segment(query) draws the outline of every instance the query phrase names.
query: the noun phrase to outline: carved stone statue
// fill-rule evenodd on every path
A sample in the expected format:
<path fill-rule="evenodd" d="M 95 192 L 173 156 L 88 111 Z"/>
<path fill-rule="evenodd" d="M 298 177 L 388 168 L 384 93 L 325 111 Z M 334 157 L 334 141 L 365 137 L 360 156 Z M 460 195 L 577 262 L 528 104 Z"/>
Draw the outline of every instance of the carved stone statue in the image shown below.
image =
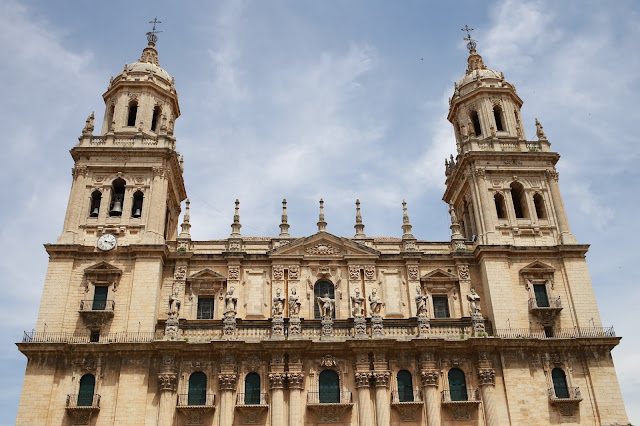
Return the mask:
<path fill-rule="evenodd" d="M 359 289 L 355 289 L 355 295 L 351 296 L 352 308 L 352 314 L 354 317 L 359 315 L 363 315 L 364 314 L 363 309 L 363 304 L 365 300 L 365 298 L 361 296 L 360 291 Z"/>
<path fill-rule="evenodd" d="M 325 293 L 323 297 L 317 297 L 317 302 L 319 306 L 321 317 L 331 318 L 333 316 L 334 306 L 334 300 L 329 297 L 328 293 Z"/>
<path fill-rule="evenodd" d="M 234 291 L 234 287 L 230 287 L 228 290 L 224 300 L 225 300 L 225 314 L 230 313 L 237 314 L 237 297 L 233 295 Z"/>
<path fill-rule="evenodd" d="M 173 292 L 169 299 L 169 313 L 178 313 L 180 309 L 181 303 L 181 302 L 178 296 L 179 291 L 178 287 L 175 287 Z"/>
<path fill-rule="evenodd" d="M 377 294 L 377 289 L 374 288 L 368 298 L 370 306 L 371 315 L 380 315 L 381 309 L 383 305 L 382 301 Z"/>
<path fill-rule="evenodd" d="M 421 288 L 420 286 L 416 286 L 416 290 L 417 294 L 415 298 L 415 300 L 417 311 L 417 315 L 427 315 L 427 302 L 428 298 L 426 295 L 422 294 Z"/>
<path fill-rule="evenodd" d="M 539 140 L 546 140 L 547 138 L 542 126 L 536 117 L 535 121 L 536 127 L 536 134 Z"/>
<path fill-rule="evenodd" d="M 299 315 L 300 308 L 301 304 L 299 296 L 296 293 L 296 289 L 292 288 L 290 297 L 289 298 L 288 302 L 289 316 Z"/>
<path fill-rule="evenodd" d="M 481 298 L 480 297 L 476 292 L 474 288 L 471 288 L 471 294 L 467 295 L 467 299 L 469 300 L 470 310 L 472 315 L 480 313 L 481 308 L 479 303 Z"/>
<path fill-rule="evenodd" d="M 272 315 L 281 315 L 283 314 L 285 298 L 281 296 L 281 290 L 278 288 L 274 297 L 273 298 L 272 311 Z"/>
<path fill-rule="evenodd" d="M 457 224 L 458 222 L 457 213 L 456 215 L 455 209 L 452 203 L 450 205 L 449 212 L 451 219 L 451 223 L 453 224 Z"/>

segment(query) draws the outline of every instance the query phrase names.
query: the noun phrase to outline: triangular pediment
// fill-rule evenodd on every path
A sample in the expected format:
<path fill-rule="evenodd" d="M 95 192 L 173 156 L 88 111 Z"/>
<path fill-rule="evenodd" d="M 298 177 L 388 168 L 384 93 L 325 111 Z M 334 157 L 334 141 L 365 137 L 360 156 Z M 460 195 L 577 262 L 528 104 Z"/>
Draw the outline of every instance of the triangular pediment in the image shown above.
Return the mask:
<path fill-rule="evenodd" d="M 188 277 L 186 281 L 223 281 L 228 278 L 219 273 L 207 268 L 196 273 Z"/>
<path fill-rule="evenodd" d="M 104 261 L 98 263 L 89 267 L 84 270 L 85 274 L 87 273 L 110 274 L 121 274 L 122 272 L 120 269 Z"/>
<path fill-rule="evenodd" d="M 458 277 L 442 269 L 436 269 L 421 277 L 420 280 L 428 280 L 453 281 L 457 281 Z"/>
<path fill-rule="evenodd" d="M 521 269 L 520 272 L 522 274 L 529 274 L 533 275 L 538 274 L 552 274 L 555 272 L 555 268 L 549 265 L 539 261 L 535 261 Z"/>
<path fill-rule="evenodd" d="M 372 248 L 360 243 L 344 237 L 339 237 L 326 232 L 319 232 L 308 237 L 299 238 L 274 249 L 268 253 L 271 257 L 279 256 L 327 257 L 362 256 L 378 256 L 380 252 Z"/>

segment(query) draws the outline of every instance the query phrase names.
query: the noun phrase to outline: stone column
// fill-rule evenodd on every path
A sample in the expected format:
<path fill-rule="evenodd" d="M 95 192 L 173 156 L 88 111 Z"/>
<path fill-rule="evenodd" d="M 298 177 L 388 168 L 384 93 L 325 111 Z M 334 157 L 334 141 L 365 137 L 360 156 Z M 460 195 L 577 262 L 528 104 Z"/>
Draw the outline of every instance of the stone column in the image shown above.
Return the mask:
<path fill-rule="evenodd" d="M 478 228 L 482 226 L 482 230 L 477 228 L 478 235 L 484 230 L 485 238 L 485 244 L 490 244 L 496 242 L 496 225 L 497 215 L 495 212 L 495 204 L 493 200 L 489 200 L 484 169 L 479 168 L 474 171 L 474 178 L 479 198 L 480 206 L 476 208 L 477 213 L 480 217 L 481 223 L 476 224 Z"/>
<path fill-rule="evenodd" d="M 560 234 L 560 242 L 567 244 L 574 244 L 577 242 L 575 238 L 571 233 L 560 191 L 558 183 L 558 173 L 554 171 L 547 171 L 547 182 L 549 186 L 554 210 L 556 217 L 556 221 L 558 225 L 558 230 Z"/>
<path fill-rule="evenodd" d="M 370 398 L 370 385 L 369 380 L 372 375 L 368 372 L 357 372 L 355 375 L 355 381 L 358 397 L 358 408 L 359 420 L 358 424 L 361 426 L 374 426 L 374 420 L 372 416 L 372 412 L 369 406 Z"/>
<path fill-rule="evenodd" d="M 236 387 L 237 378 L 237 374 L 219 374 L 218 377 L 219 381 L 220 399 L 220 425 L 233 425 L 234 409 L 235 407 L 233 399 L 233 393 Z"/>
<path fill-rule="evenodd" d="M 436 361 L 435 354 L 431 352 L 426 352 L 421 354 L 420 364 L 421 370 L 421 381 L 423 389 L 423 395 L 426 406 L 427 422 L 427 426 L 441 426 L 441 399 L 438 391 L 439 379 L 439 372 L 436 367 Z"/>
<path fill-rule="evenodd" d="M 160 393 L 159 410 L 158 424 L 165 424 L 167 425 L 174 424 L 174 419 L 176 404 L 176 391 L 177 377 L 176 373 L 170 372 L 158 374 L 158 389 Z"/>
<path fill-rule="evenodd" d="M 486 425 L 491 426 L 495 426 L 500 425 L 500 421 L 498 411 L 496 406 L 494 394 L 495 388 L 495 371 L 492 367 L 492 363 L 489 354 L 485 352 L 480 352 L 477 366 L 478 368 L 478 382 L 480 387 L 482 400 L 484 406 L 485 420 Z"/>
<path fill-rule="evenodd" d="M 286 374 L 278 372 L 276 373 L 270 373 L 269 378 L 271 393 L 271 402 L 270 406 L 271 414 L 271 425 L 285 425 L 284 406 L 284 394 L 283 396 L 284 381 L 286 378 Z"/>
<path fill-rule="evenodd" d="M 374 371 L 373 376 L 375 383 L 376 414 L 376 424 L 379 426 L 385 426 L 390 424 L 390 405 L 388 391 L 390 376 L 391 376 L 389 371 Z"/>
<path fill-rule="evenodd" d="M 303 424 L 303 418 L 302 414 L 303 410 L 301 403 L 301 395 L 303 387 L 304 378 L 304 374 L 298 372 L 296 373 L 288 373 L 287 376 L 289 387 L 289 425 L 295 426 Z"/>

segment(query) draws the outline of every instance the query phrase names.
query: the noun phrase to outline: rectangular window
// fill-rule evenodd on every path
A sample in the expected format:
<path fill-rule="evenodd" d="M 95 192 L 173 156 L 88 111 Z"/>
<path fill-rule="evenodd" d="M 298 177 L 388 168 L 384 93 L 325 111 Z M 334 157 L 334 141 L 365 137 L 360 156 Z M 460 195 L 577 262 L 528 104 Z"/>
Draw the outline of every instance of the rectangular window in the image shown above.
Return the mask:
<path fill-rule="evenodd" d="M 434 315 L 435 318 L 449 318 L 450 316 L 449 312 L 448 299 L 447 297 L 433 297 Z"/>
<path fill-rule="evenodd" d="M 550 307 L 549 302 L 546 290 L 546 285 L 544 284 L 534 284 L 533 287 L 534 287 L 534 291 L 537 307 Z"/>
<path fill-rule="evenodd" d="M 92 310 L 105 310 L 107 302 L 108 288 L 107 286 L 96 286 L 94 290 L 94 295 L 92 307 Z"/>
<path fill-rule="evenodd" d="M 197 319 L 213 319 L 214 298 L 198 298 L 197 315 Z"/>
<path fill-rule="evenodd" d="M 100 338 L 100 334 L 99 331 L 91 331 L 90 336 L 90 343 L 99 343 Z"/>

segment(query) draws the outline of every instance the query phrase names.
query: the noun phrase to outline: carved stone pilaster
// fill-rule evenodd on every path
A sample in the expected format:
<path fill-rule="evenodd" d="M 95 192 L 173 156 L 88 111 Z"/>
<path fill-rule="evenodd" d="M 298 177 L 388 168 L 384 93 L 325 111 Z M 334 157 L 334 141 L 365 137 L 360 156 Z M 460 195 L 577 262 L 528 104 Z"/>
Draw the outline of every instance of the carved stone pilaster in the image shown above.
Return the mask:
<path fill-rule="evenodd" d="M 269 377 L 270 388 L 273 389 L 283 389 L 284 387 L 284 382 L 286 379 L 286 373 L 270 373 L 268 377 Z"/>
<path fill-rule="evenodd" d="M 375 371 L 371 374 L 375 382 L 375 386 L 378 387 L 388 387 L 390 378 L 391 377 L 390 372 L 386 371 Z"/>
<path fill-rule="evenodd" d="M 176 390 L 177 380 L 177 373 L 163 373 L 158 375 L 158 386 L 159 390 L 164 391 L 172 391 L 172 392 Z"/>
<path fill-rule="evenodd" d="M 366 326 L 366 320 L 364 316 L 362 315 L 356 315 L 354 318 L 354 336 L 357 338 L 368 338 Z"/>
<path fill-rule="evenodd" d="M 236 323 L 236 316 L 234 312 L 231 311 L 224 314 L 223 325 L 223 331 L 225 336 L 232 336 L 235 334 L 237 326 Z"/>
<path fill-rule="evenodd" d="M 480 333 L 486 333 L 485 325 L 485 321 L 481 313 L 477 312 L 476 312 L 472 314 L 472 325 L 473 331 L 476 335 Z"/>
<path fill-rule="evenodd" d="M 495 370 L 493 369 L 479 369 L 478 372 L 478 382 L 480 386 L 487 385 L 495 386 Z"/>
<path fill-rule="evenodd" d="M 372 337 L 377 338 L 384 337 L 384 332 L 382 316 L 378 315 L 372 315 L 371 320 Z"/>
<path fill-rule="evenodd" d="M 301 336 L 301 321 L 299 315 L 291 315 L 289 319 L 289 326 L 288 333 L 289 337 L 296 336 Z"/>
<path fill-rule="evenodd" d="M 355 380 L 356 388 L 367 388 L 371 385 L 370 384 L 371 373 L 367 372 L 359 372 L 355 374 Z"/>
<path fill-rule="evenodd" d="M 289 389 L 303 389 L 304 375 L 304 373 L 287 373 L 287 378 L 289 386 Z"/>
<path fill-rule="evenodd" d="M 219 374 L 218 377 L 219 383 L 219 387 L 221 391 L 228 390 L 232 391 L 236 389 L 237 375 L 235 374 Z"/>
<path fill-rule="evenodd" d="M 272 338 L 279 338 L 284 339 L 284 320 L 282 315 L 274 315 L 272 318 Z"/>
<path fill-rule="evenodd" d="M 322 317 L 321 323 L 322 327 L 322 336 L 332 336 L 333 334 L 333 321 L 331 317 Z"/>
<path fill-rule="evenodd" d="M 418 326 L 419 337 L 427 337 L 430 333 L 430 320 L 426 314 L 421 314 L 417 316 Z"/>
<path fill-rule="evenodd" d="M 438 381 L 439 375 L 437 370 L 426 370 L 428 371 L 423 371 L 421 372 L 421 376 L 422 386 L 438 386 Z"/>
<path fill-rule="evenodd" d="M 165 337 L 164 335 L 165 340 L 174 338 L 174 339 L 178 336 L 179 332 L 179 321 L 177 312 L 169 312 L 165 325 Z"/>

